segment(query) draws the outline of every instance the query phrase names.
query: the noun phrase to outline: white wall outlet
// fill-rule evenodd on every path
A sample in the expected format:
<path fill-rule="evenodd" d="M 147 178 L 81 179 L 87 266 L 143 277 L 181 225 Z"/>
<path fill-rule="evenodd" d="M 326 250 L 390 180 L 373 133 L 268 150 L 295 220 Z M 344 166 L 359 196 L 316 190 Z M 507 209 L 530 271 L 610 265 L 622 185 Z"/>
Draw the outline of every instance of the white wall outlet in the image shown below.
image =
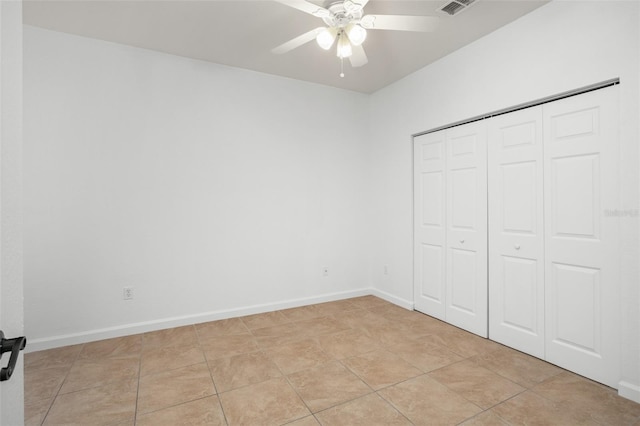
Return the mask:
<path fill-rule="evenodd" d="M 388 265 L 384 265 L 383 270 L 384 275 L 389 275 L 389 269 Z"/>
<path fill-rule="evenodd" d="M 131 287 L 124 287 L 123 290 L 123 300 L 129 300 L 133 299 L 134 294 L 133 292 L 133 288 Z"/>
<path fill-rule="evenodd" d="M 322 268 L 322 275 L 325 277 L 329 276 L 329 268 L 325 266 L 325 267 Z"/>

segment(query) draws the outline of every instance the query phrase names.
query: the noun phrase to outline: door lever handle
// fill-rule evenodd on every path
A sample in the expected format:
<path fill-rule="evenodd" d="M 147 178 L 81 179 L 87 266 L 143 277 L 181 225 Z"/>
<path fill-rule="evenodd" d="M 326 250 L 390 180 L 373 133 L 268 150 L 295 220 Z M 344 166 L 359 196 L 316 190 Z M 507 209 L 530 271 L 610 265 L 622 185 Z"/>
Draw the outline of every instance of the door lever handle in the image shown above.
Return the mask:
<path fill-rule="evenodd" d="M 10 339 L 5 339 L 4 334 L 1 330 L 0 333 L 0 359 L 4 353 L 11 352 L 11 353 L 8 365 L 0 370 L 0 381 L 5 381 L 10 379 L 14 371 L 18 358 L 19 352 L 25 348 L 26 344 L 26 336 Z"/>

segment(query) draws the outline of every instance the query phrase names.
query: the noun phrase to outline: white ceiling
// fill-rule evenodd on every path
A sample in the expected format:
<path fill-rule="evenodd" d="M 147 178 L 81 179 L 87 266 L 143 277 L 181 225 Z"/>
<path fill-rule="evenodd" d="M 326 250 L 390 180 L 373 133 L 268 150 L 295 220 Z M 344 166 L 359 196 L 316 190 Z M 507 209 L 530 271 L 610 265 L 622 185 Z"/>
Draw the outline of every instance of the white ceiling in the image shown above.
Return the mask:
<path fill-rule="evenodd" d="M 437 11 L 447 0 L 371 0 L 364 9 L 367 14 L 425 15 L 441 17 L 438 29 L 432 33 L 421 33 L 398 31 L 369 31 L 364 46 L 370 63 L 360 68 L 353 68 L 345 61 L 345 78 L 339 78 L 340 62 L 333 51 L 324 51 L 312 42 L 284 55 L 273 55 L 271 49 L 296 36 L 323 24 L 320 19 L 271 0 L 206 0 L 196 1 L 176 0 L 106 1 L 84 0 L 66 1 L 46 0 L 42 1 L 24 0 L 24 24 L 160 51 L 173 54 L 366 93 L 371 93 L 423 67 L 526 14 L 549 0 L 479 0 L 467 10 L 452 17 Z M 318 5 L 327 6 L 336 0 L 313 0 Z"/>

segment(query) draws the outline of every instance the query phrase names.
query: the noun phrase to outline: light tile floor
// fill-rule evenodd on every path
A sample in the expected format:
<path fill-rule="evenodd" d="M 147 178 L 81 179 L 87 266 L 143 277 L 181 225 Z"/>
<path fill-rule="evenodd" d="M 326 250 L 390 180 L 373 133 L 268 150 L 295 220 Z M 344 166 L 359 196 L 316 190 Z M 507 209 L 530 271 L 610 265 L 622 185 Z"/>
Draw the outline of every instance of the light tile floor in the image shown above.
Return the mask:
<path fill-rule="evenodd" d="M 259 425 L 266 424 L 317 425 L 443 425 L 447 424 L 486 425 L 554 424 L 563 425 L 640 425 L 640 405 L 619 397 L 614 390 L 491 341 L 486 340 L 419 313 L 407 311 L 370 295 L 363 297 L 183 327 L 27 354 L 25 358 L 25 415 L 27 425 L 75 424 L 80 425 Z"/>

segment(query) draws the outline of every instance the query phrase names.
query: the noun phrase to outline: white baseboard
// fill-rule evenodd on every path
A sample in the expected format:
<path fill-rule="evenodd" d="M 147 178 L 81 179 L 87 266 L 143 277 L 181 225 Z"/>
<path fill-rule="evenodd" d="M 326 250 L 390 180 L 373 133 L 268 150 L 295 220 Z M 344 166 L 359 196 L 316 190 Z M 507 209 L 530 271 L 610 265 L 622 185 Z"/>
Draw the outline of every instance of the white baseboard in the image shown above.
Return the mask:
<path fill-rule="evenodd" d="M 640 403 L 640 386 L 624 381 L 620 381 L 618 384 L 618 394 L 623 397 L 629 399 L 638 403 Z"/>
<path fill-rule="evenodd" d="M 238 308 L 160 319 L 86 331 L 77 333 L 34 339 L 29 341 L 24 351 L 28 353 L 37 351 L 107 339 L 177 327 L 230 318 L 290 308 L 319 303 L 334 301 L 373 294 L 404 307 L 404 303 L 396 303 L 392 295 L 369 288 L 363 288 L 356 290 L 327 294 L 306 298 L 302 298 L 267 304 L 256 305 Z"/>
<path fill-rule="evenodd" d="M 384 291 L 378 289 L 372 288 L 370 293 L 372 294 L 394 304 L 409 310 L 414 310 L 414 305 L 413 301 L 409 301 L 395 296 L 391 294 Z"/>

